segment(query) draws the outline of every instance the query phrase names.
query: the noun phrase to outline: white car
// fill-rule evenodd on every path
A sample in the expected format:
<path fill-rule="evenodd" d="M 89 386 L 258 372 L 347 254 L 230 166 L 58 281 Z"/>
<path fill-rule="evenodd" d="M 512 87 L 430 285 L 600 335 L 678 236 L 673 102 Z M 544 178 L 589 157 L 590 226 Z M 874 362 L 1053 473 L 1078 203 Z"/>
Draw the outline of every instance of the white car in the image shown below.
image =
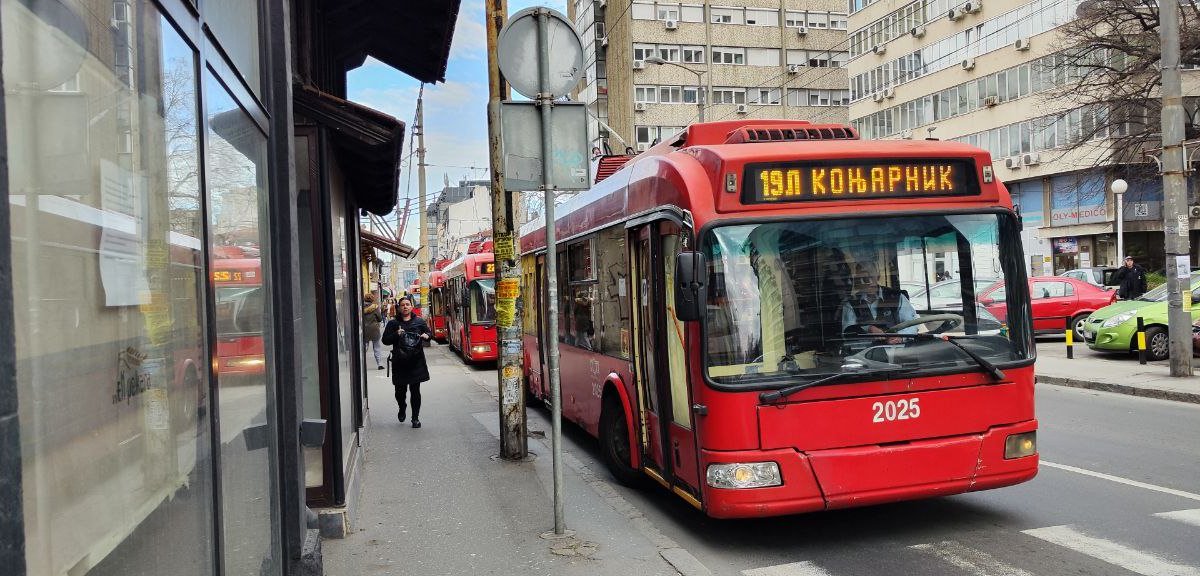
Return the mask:
<path fill-rule="evenodd" d="M 961 280 L 953 279 L 936 283 L 930 286 L 928 291 L 921 289 L 909 294 L 910 301 L 916 310 L 963 309 Z M 985 279 L 977 278 L 974 282 L 976 296 L 986 288 L 999 281 L 995 278 L 989 278 Z"/>

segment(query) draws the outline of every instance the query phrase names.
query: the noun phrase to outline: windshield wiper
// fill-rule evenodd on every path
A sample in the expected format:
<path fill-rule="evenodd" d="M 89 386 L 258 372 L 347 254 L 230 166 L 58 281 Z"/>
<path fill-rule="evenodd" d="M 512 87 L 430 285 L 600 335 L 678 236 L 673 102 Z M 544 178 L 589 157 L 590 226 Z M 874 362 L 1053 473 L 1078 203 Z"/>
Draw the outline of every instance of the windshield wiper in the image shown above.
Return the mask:
<path fill-rule="evenodd" d="M 990 362 L 955 340 L 960 339 L 972 339 L 972 336 L 960 337 L 943 336 L 927 333 L 908 334 L 904 333 L 871 333 L 865 334 L 844 335 L 843 338 L 889 338 L 893 337 L 906 338 L 917 340 L 932 340 L 949 342 L 968 356 L 988 374 L 998 381 L 1005 378 L 1004 372 Z"/>
<path fill-rule="evenodd" d="M 785 387 L 777 390 L 766 392 L 761 392 L 759 396 L 760 402 L 764 404 L 773 403 L 805 389 L 835 382 L 851 376 L 859 376 L 868 375 L 877 376 L 882 375 L 895 376 L 900 374 L 913 372 L 915 369 L 882 369 L 884 370 L 839 372 L 822 378 Z"/>

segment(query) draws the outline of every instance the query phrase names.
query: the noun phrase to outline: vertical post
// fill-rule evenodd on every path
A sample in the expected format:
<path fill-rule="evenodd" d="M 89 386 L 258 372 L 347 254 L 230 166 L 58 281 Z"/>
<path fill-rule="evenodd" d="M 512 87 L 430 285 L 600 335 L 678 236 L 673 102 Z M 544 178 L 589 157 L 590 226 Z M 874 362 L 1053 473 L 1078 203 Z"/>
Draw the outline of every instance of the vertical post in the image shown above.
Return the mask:
<path fill-rule="evenodd" d="M 1071 326 L 1068 326 L 1065 332 L 1065 337 L 1067 357 L 1069 359 L 1073 359 L 1073 343 L 1074 331 Z"/>
<path fill-rule="evenodd" d="M 563 516 L 561 455 L 561 392 L 559 379 L 558 322 L 557 250 L 554 213 L 555 201 L 550 166 L 553 150 L 551 123 L 553 99 L 548 92 L 549 78 L 547 30 L 549 14 L 544 8 L 537 11 L 537 37 L 539 56 L 539 91 L 537 100 L 541 110 L 542 154 L 542 173 L 545 220 L 548 315 L 548 334 L 547 359 L 552 401 L 552 446 L 554 514 L 554 535 L 563 535 L 565 531 Z"/>
<path fill-rule="evenodd" d="M 416 133 L 418 140 L 417 154 L 418 158 L 418 180 L 419 184 L 418 203 L 418 225 L 419 229 L 418 248 L 418 279 L 428 271 L 427 264 L 429 258 L 428 235 L 425 219 L 426 193 L 426 171 L 424 137 L 423 104 L 423 84 L 419 94 L 417 109 L 417 124 Z"/>
<path fill-rule="evenodd" d="M 1138 315 L 1137 320 L 1136 336 L 1139 360 L 1139 364 L 1146 365 L 1146 344 L 1144 322 L 1142 317 Z"/>
<path fill-rule="evenodd" d="M 1118 266 L 1122 265 L 1125 254 L 1124 248 L 1123 237 L 1123 193 L 1115 193 L 1116 207 L 1116 224 L 1117 246 L 1117 253 L 1116 260 Z"/>
<path fill-rule="evenodd" d="M 698 120 L 701 124 L 705 122 L 706 92 L 705 86 L 703 81 L 703 77 L 701 74 L 697 74 L 697 82 L 698 94 L 697 98 L 699 110 L 698 116 Z"/>
<path fill-rule="evenodd" d="M 1168 296 L 1168 325 L 1170 374 L 1174 377 L 1192 376 L 1190 273 L 1189 223 L 1186 189 L 1184 134 L 1184 115 L 1180 67 L 1179 0 L 1163 0 L 1160 4 L 1159 30 L 1160 34 L 1162 74 L 1162 106 L 1161 127 L 1163 138 L 1162 160 L 1164 197 L 1164 226 Z M 1186 290 L 1189 297 L 1185 305 L 1184 294 Z"/>
<path fill-rule="evenodd" d="M 527 423 L 525 410 L 522 371 L 523 353 L 520 315 L 516 314 L 521 274 L 516 245 L 517 226 L 514 217 L 518 194 L 505 189 L 501 155 L 502 142 L 500 109 L 502 100 L 508 98 L 508 88 L 500 73 L 497 50 L 499 32 L 507 18 L 506 0 L 486 0 L 486 13 L 489 87 L 488 117 L 492 199 L 493 242 L 497 271 L 497 323 L 500 456 L 506 459 L 524 459 L 527 455 Z"/>

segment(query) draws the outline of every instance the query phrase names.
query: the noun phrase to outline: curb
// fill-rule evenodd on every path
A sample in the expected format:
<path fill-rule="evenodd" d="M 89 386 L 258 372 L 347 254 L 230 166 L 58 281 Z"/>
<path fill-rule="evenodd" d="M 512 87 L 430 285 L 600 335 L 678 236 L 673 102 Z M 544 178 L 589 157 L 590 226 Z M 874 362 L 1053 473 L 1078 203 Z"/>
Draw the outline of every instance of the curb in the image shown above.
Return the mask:
<path fill-rule="evenodd" d="M 1151 388 L 1145 388 L 1120 384 L 1099 382 L 1051 376 L 1035 376 L 1035 381 L 1038 383 L 1102 391 L 1149 398 L 1200 404 L 1200 393 L 1182 392 Z"/>

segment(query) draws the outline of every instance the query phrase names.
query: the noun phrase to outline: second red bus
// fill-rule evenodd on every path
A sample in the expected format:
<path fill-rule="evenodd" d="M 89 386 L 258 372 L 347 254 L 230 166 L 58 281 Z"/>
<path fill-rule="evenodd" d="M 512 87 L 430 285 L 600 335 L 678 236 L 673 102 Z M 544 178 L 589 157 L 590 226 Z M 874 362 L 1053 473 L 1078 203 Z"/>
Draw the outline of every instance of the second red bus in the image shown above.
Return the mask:
<path fill-rule="evenodd" d="M 444 271 L 445 275 L 446 310 L 448 341 L 451 348 L 461 353 L 464 359 L 469 362 L 496 361 L 498 354 L 496 328 L 496 314 L 495 273 L 494 254 L 484 253 L 467 254 L 448 265 Z"/>

